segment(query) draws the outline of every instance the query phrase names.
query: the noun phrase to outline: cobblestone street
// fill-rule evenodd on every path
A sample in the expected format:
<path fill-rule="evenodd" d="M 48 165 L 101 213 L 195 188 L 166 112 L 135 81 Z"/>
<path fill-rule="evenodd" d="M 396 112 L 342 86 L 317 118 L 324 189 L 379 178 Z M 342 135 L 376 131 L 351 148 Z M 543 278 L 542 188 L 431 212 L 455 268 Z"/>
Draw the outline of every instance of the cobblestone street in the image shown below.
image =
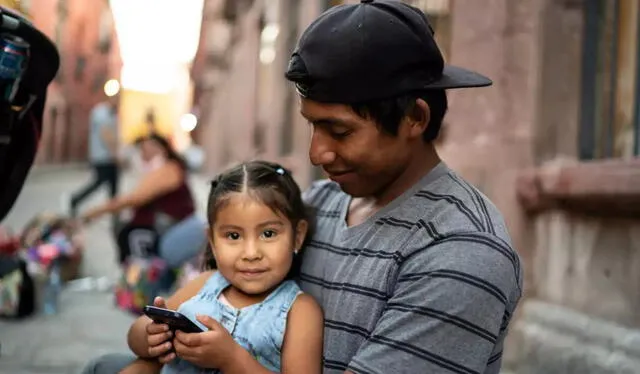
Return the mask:
<path fill-rule="evenodd" d="M 89 358 L 99 354 L 126 350 L 126 332 L 133 317 L 114 308 L 111 293 L 96 291 L 85 292 L 65 290 L 61 297 L 59 314 L 54 316 L 40 315 L 21 321 L 0 320 L 0 374 L 75 374 Z M 87 169 L 40 169 L 32 173 L 19 199 L 10 214 L 3 223 L 18 232 L 35 214 L 45 211 L 61 212 L 63 196 L 80 188 L 91 177 Z M 86 228 L 86 252 L 82 270 L 83 276 L 116 278 L 117 274 L 114 245 L 109 233 L 108 219 L 103 219 Z M 198 200 L 200 212 L 204 211 L 204 199 L 207 192 L 207 184 L 203 178 L 193 176 L 192 189 Z M 106 199 L 106 191 L 101 191 L 90 199 L 81 210 Z M 120 190 L 126 190 L 133 182 L 132 175 L 125 175 Z"/>

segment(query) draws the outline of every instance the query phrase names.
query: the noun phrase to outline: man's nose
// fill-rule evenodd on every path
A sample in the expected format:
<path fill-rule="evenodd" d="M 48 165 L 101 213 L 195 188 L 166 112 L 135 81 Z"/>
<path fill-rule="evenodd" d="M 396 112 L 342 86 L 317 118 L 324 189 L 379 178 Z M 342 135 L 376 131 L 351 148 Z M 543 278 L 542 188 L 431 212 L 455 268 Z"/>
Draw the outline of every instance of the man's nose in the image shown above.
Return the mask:
<path fill-rule="evenodd" d="M 311 163 L 315 166 L 321 166 L 330 164 L 334 162 L 336 158 L 336 154 L 331 145 L 333 143 L 319 132 L 314 129 L 312 136 L 310 144 L 309 152 L 309 156 Z"/>

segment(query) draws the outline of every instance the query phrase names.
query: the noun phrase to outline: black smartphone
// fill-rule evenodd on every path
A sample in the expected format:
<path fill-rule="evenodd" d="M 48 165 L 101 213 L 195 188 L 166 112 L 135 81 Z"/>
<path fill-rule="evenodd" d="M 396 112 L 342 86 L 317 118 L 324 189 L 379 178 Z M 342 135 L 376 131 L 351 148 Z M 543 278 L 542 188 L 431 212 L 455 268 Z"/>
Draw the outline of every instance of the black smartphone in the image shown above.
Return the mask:
<path fill-rule="evenodd" d="M 179 330 L 188 333 L 195 333 L 204 332 L 201 328 L 181 313 L 175 311 L 148 305 L 144 307 L 144 313 L 156 323 L 160 323 L 167 324 L 171 330 Z"/>

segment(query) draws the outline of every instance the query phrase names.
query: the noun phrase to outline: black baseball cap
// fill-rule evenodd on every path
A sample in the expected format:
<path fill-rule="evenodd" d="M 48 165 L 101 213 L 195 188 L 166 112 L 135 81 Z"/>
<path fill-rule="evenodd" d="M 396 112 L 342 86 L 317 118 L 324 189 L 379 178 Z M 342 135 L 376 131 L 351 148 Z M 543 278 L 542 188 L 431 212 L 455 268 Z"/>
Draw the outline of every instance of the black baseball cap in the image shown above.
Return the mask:
<path fill-rule="evenodd" d="M 298 93 L 302 96 L 319 102 L 356 103 L 388 98 L 409 93 L 430 90 L 488 86 L 493 83 L 490 79 L 478 73 L 466 69 L 445 64 L 443 56 L 434 39 L 434 32 L 425 15 L 421 10 L 398 1 L 380 0 L 363 0 L 358 4 L 341 5 L 331 8 L 319 16 L 303 33 L 292 55 L 285 75 L 287 79 L 295 83 Z"/>

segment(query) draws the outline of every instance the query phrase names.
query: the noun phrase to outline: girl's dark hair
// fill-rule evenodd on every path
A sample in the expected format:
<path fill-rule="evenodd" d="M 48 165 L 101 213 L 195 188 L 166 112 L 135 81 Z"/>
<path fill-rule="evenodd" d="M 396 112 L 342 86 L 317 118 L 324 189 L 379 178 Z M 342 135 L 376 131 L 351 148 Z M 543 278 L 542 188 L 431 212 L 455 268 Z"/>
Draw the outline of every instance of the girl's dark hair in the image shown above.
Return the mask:
<path fill-rule="evenodd" d="M 148 141 L 146 140 L 153 141 L 159 145 L 165 151 L 168 160 L 174 161 L 178 163 L 182 169 L 186 170 L 188 169 L 186 161 L 184 160 L 172 146 L 166 138 L 160 135 L 156 134 L 151 134 L 139 140 L 141 141 L 139 142 Z"/>
<path fill-rule="evenodd" d="M 311 226 L 310 215 L 302 200 L 300 188 L 293 178 L 290 172 L 278 164 L 265 161 L 250 161 L 236 166 L 224 172 L 211 182 L 211 188 L 208 200 L 207 215 L 210 227 L 214 226 L 217 211 L 228 203 L 227 195 L 234 192 L 246 192 L 259 201 L 270 207 L 273 211 L 283 215 L 290 221 L 294 232 L 300 220 L 306 220 L 310 225 L 302 247 L 298 253 L 294 255 L 293 263 L 286 279 L 294 279 L 298 277 L 300 269 L 301 252 L 311 236 Z M 204 261 L 204 270 L 217 268 L 211 249 L 207 248 Z"/>

